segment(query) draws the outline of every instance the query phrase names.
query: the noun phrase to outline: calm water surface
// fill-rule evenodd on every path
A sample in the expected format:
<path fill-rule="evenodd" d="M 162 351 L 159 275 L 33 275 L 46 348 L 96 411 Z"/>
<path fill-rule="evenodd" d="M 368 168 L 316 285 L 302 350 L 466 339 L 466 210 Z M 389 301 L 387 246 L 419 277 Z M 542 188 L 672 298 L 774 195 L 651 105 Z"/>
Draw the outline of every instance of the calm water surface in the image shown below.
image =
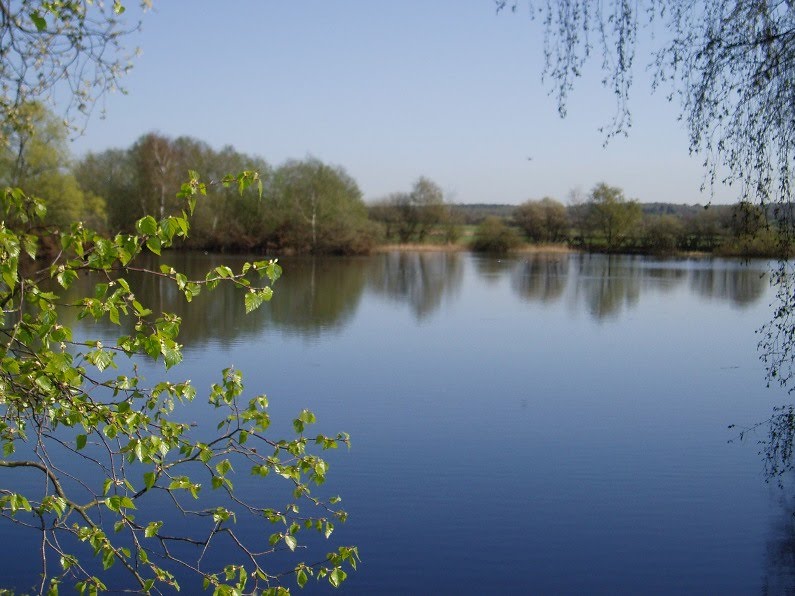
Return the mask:
<path fill-rule="evenodd" d="M 749 425 L 768 417 L 774 405 L 787 402 L 782 390 L 766 388 L 754 333 L 769 316 L 772 297 L 763 262 L 738 263 L 718 260 L 655 261 L 641 258 L 569 255 L 499 259 L 466 255 L 398 253 L 351 259 L 287 259 L 272 303 L 245 317 L 240 297 L 220 292 L 188 311 L 166 285 L 151 284 L 139 292 L 184 316 L 185 364 L 173 371 L 205 388 L 218 379 L 218 370 L 232 364 L 244 371 L 247 388 L 270 395 L 273 417 L 288 422 L 304 406 L 316 412 L 321 432 L 349 431 L 353 450 L 333 454 L 327 493 L 340 493 L 351 518 L 333 534 L 339 544 L 358 544 L 363 562 L 340 591 L 346 594 L 523 594 L 536 593 L 751 594 L 795 591 L 795 493 L 765 483 L 755 437 L 736 443 L 728 424 Z M 236 258 L 170 255 L 177 268 L 201 270 Z M 327 591 L 322 585 L 309 584 L 305 593 Z M 33 584 L 19 577 L 18 586 Z"/>

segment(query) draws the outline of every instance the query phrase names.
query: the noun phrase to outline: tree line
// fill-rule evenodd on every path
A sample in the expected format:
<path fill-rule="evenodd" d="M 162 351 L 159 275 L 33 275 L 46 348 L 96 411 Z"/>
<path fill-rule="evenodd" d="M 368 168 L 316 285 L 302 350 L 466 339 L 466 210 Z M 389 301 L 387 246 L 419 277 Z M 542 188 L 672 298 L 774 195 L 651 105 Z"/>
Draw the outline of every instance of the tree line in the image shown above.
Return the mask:
<path fill-rule="evenodd" d="M 115 148 L 90 153 L 75 161 L 71 157 L 63 124 L 38 103 L 24 106 L 26 126 L 13 131 L 6 146 L 0 152 L 0 182 L 7 187 L 18 186 L 31 195 L 46 197 L 47 214 L 44 224 L 65 230 L 78 220 L 109 235 L 133 232 L 137 220 L 149 214 L 159 219 L 180 215 L 185 205 L 177 196 L 190 171 L 200 171 L 207 182 L 206 194 L 197 204 L 191 220 L 192 233 L 182 246 L 211 250 L 337 253 L 369 252 L 379 236 L 379 226 L 370 221 L 359 186 L 342 167 L 330 165 L 312 157 L 288 160 L 276 168 L 261 158 L 236 151 L 231 145 L 217 150 L 200 140 L 187 136 L 172 138 L 153 132 L 145 134 L 127 148 Z M 229 172 L 257 172 L 259 184 L 243 190 L 223 179 Z"/>
<path fill-rule="evenodd" d="M 356 181 L 341 166 L 329 165 L 316 158 L 291 159 L 276 167 L 261 158 L 236 151 L 231 145 L 215 150 L 205 142 L 188 136 L 172 138 L 153 132 L 143 135 L 127 149 L 113 148 L 72 160 L 62 124 L 39 104 L 32 103 L 21 111 L 28 125 L 15 130 L 0 155 L 0 180 L 6 187 L 19 186 L 32 195 L 47 197 L 47 224 L 64 229 L 78 221 L 109 234 L 134 232 L 135 221 L 149 213 L 161 218 L 180 214 L 183 207 L 176 195 L 190 170 L 200 170 L 209 181 L 206 197 L 197 204 L 192 221 L 192 233 L 182 246 L 213 251 L 257 251 L 279 253 L 355 254 L 368 252 L 381 243 L 462 245 L 462 238 L 474 250 L 503 253 L 524 243 L 565 245 L 588 251 L 666 254 L 699 251 L 726 255 L 767 256 L 789 254 L 788 235 L 779 222 L 788 221 L 759 206 L 744 202 L 733 205 L 686 206 L 666 204 L 645 205 L 625 197 L 622 189 L 599 182 L 586 196 L 574 194 L 568 206 L 550 197 L 526 201 L 519 205 L 453 205 L 446 201 L 441 187 L 428 177 L 419 177 L 409 190 L 391 194 L 367 205 Z M 237 185 L 221 184 L 227 172 L 258 171 L 259 184 L 239 192 Z"/>
<path fill-rule="evenodd" d="M 787 220 L 768 208 L 742 201 L 732 205 L 679 205 L 659 203 L 645 205 L 636 200 L 628 199 L 621 188 L 599 182 L 587 196 L 575 195 L 567 206 L 549 197 L 538 200 L 528 200 L 502 215 L 487 215 L 481 220 L 475 233 L 474 248 L 486 251 L 502 252 L 516 247 L 523 242 L 538 244 L 563 244 L 590 252 L 657 254 L 669 254 L 685 252 L 703 252 L 726 256 L 789 256 L 791 252 L 791 229 L 785 224 Z"/>

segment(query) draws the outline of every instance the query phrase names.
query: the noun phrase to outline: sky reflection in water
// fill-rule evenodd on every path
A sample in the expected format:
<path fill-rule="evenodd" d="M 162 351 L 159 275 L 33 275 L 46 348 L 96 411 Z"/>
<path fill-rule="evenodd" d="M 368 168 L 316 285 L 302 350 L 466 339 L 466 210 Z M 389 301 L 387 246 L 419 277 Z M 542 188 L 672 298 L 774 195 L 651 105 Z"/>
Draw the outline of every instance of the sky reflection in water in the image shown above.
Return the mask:
<path fill-rule="evenodd" d="M 173 372 L 203 388 L 218 380 L 220 369 L 233 364 L 244 371 L 249 393 L 267 392 L 280 429 L 304 406 L 316 411 L 320 432 L 350 431 L 353 450 L 333 454 L 327 493 L 341 493 L 351 519 L 334 534 L 340 544 L 359 544 L 363 562 L 342 593 L 643 593 L 648 594 L 777 592 L 793 587 L 793 492 L 765 485 L 755 437 L 733 444 L 729 424 L 747 425 L 768 417 L 773 406 L 787 401 L 781 390 L 766 389 L 754 333 L 769 316 L 772 297 L 763 262 L 738 263 L 716 260 L 656 261 L 642 258 L 571 255 L 528 255 L 500 259 L 460 254 L 391 253 L 352 259 L 286 259 L 272 303 L 245 317 L 241 298 L 220 289 L 189 308 L 164 284 L 150 283 L 137 294 L 184 317 L 185 363 Z M 198 255 L 167 255 L 177 268 L 199 271 L 236 258 Z M 195 407 L 191 412 L 200 424 L 210 417 Z M 308 593 L 327 591 L 312 584 Z M 238 486 L 250 485 L 241 473 Z"/>

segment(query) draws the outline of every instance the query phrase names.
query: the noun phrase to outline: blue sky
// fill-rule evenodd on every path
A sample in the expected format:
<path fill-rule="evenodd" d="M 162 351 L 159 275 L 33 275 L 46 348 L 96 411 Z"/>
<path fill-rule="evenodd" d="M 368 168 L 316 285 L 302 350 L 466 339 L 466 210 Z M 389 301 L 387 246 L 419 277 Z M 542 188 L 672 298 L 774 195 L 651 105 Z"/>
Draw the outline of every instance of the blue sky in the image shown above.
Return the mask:
<path fill-rule="evenodd" d="M 129 39 L 143 51 L 125 82 L 128 95 L 114 94 L 105 99 L 106 119 L 92 117 L 84 135 L 73 142 L 74 155 L 132 144 L 140 135 L 153 130 L 170 136 L 191 135 L 217 148 L 227 144 L 277 165 L 286 159 L 313 156 L 345 168 L 358 182 L 367 201 L 407 189 L 421 174 L 435 180 L 452 202 L 518 203 L 529 198 L 553 197 L 565 202 L 572 188 L 586 192 L 600 180 L 623 188 L 628 196 L 642 201 L 707 202 L 711 196 L 699 192 L 703 174 L 699 158 L 689 156 L 686 131 L 676 120 L 677 110 L 661 94 L 653 95 L 641 69 L 633 96 L 633 125 L 628 139 L 615 138 L 605 149 L 599 127 L 608 123 L 615 108 L 610 92 L 599 86 L 599 72 L 587 72 L 571 97 L 567 119 L 559 119 L 555 102 L 541 81 L 542 33 L 526 12 L 496 14 L 492 0 L 291 0 L 240 0 L 236 2 L 155 0 L 154 9 L 143 16 L 143 30 Z M 734 198 L 728 190 L 718 189 L 713 202 L 731 202 Z"/>

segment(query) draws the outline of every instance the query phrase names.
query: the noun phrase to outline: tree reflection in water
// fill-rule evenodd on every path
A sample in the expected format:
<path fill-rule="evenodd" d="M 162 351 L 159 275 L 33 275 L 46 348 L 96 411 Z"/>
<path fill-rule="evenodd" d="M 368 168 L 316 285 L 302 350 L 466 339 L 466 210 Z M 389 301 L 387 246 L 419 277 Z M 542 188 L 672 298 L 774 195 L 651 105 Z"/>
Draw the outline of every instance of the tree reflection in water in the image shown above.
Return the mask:
<path fill-rule="evenodd" d="M 368 287 L 374 294 L 386 296 L 399 303 L 407 303 L 419 321 L 439 309 L 445 296 L 452 298 L 459 292 L 463 278 L 462 256 L 457 253 L 415 252 L 401 252 L 388 253 L 375 256 L 373 266 L 370 272 Z"/>
<path fill-rule="evenodd" d="M 280 259 L 285 274 L 275 283 L 273 300 L 247 316 L 237 294 L 231 288 L 220 287 L 212 293 L 203 292 L 189 305 L 170 280 L 132 274 L 126 276 L 142 299 L 182 318 L 181 342 L 195 347 L 211 341 L 226 345 L 258 334 L 265 328 L 278 329 L 290 334 L 311 337 L 340 330 L 353 318 L 366 291 L 407 306 L 419 322 L 439 311 L 445 299 L 454 300 L 464 284 L 467 263 L 471 263 L 479 282 L 495 283 L 507 277 L 514 292 L 525 301 L 551 304 L 566 299 L 574 311 L 584 309 L 597 320 L 614 318 L 637 305 L 643 293 L 673 292 L 686 281 L 690 290 L 709 300 L 726 300 L 744 308 L 763 297 L 767 282 L 763 266 L 738 267 L 730 261 L 656 261 L 644 258 L 612 255 L 540 254 L 503 258 L 455 253 L 398 251 L 365 257 L 292 257 Z M 168 252 L 159 261 L 152 258 L 149 268 L 157 269 L 160 263 L 167 263 L 190 276 L 202 278 L 206 271 L 223 264 L 235 268 L 252 256 L 212 255 L 195 252 Z M 72 286 L 68 296 L 75 297 L 86 291 L 92 281 L 84 279 Z M 106 321 L 98 324 L 99 328 L 110 325 Z"/>
<path fill-rule="evenodd" d="M 705 298 L 728 301 L 740 306 L 752 305 L 763 296 L 768 283 L 763 263 L 738 267 L 734 261 L 712 260 L 660 260 L 622 255 L 580 254 L 563 255 L 538 253 L 523 257 L 505 258 L 474 257 L 475 269 L 484 281 L 492 283 L 509 273 L 513 290 L 524 300 L 551 303 L 567 297 L 574 312 L 584 308 L 597 320 L 615 318 L 624 310 L 634 308 L 643 293 L 667 293 L 675 291 L 688 281 L 690 289 Z"/>
<path fill-rule="evenodd" d="M 581 302 L 585 304 L 589 313 L 596 319 L 603 319 L 617 316 L 624 306 L 631 307 L 636 305 L 640 295 L 642 270 L 638 267 L 635 259 L 628 257 L 597 255 L 583 255 L 577 257 L 573 267 L 576 273 L 576 277 L 571 298 L 574 305 Z"/>
<path fill-rule="evenodd" d="M 728 299 L 737 306 L 745 307 L 754 303 L 763 295 L 768 283 L 767 273 L 751 267 L 731 268 L 717 266 L 708 268 L 697 268 L 692 271 L 690 282 L 692 290 L 704 297 L 722 300 Z"/>
<path fill-rule="evenodd" d="M 519 296 L 527 300 L 545 303 L 553 302 L 561 298 L 565 290 L 568 277 L 570 259 L 568 255 L 554 254 L 542 254 L 538 253 L 525 258 L 512 272 L 512 286 Z"/>
<path fill-rule="evenodd" d="M 476 269 L 483 281 L 488 282 L 495 282 L 502 277 L 502 275 L 514 269 L 517 262 L 515 257 L 500 257 L 489 255 L 474 255 L 473 258 Z"/>

